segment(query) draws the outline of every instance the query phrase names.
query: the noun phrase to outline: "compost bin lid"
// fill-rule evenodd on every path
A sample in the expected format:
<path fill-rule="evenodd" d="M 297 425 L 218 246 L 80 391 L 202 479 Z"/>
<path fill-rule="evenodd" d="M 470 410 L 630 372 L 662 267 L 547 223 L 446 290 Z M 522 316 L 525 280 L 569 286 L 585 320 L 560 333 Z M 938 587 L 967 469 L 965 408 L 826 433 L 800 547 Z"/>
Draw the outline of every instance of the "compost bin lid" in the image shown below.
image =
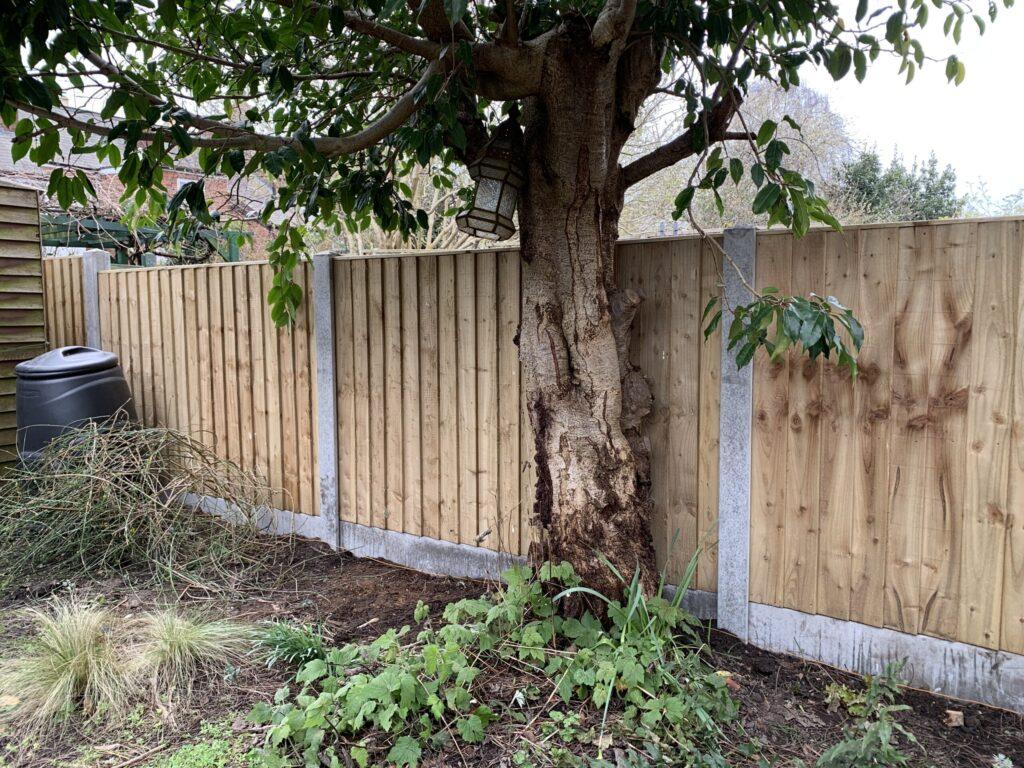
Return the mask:
<path fill-rule="evenodd" d="M 113 353 L 82 346 L 68 346 L 49 351 L 30 360 L 19 363 L 15 368 L 16 375 L 21 378 L 34 379 L 42 379 L 76 375 L 112 369 L 118 364 L 118 357 Z"/>

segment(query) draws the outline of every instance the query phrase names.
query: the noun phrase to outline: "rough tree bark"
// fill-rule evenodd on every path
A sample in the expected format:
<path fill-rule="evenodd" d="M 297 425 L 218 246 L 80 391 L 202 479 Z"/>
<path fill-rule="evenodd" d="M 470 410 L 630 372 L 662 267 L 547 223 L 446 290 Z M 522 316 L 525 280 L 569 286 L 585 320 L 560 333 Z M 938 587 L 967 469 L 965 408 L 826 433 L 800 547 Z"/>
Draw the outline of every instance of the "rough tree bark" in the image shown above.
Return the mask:
<path fill-rule="evenodd" d="M 530 396 L 528 407 L 536 441 L 537 493 L 533 515 L 540 534 L 531 552 L 531 560 L 570 561 L 586 584 L 610 596 L 622 596 L 622 584 L 600 559 L 605 556 L 628 582 L 637 570 L 649 592 L 656 585 L 656 568 L 649 526 L 650 512 L 648 449 L 639 434 L 640 423 L 650 409 L 651 395 L 645 379 L 628 358 L 630 324 L 642 297 L 616 286 L 614 252 L 624 192 L 618 155 L 631 130 L 638 106 L 657 82 L 659 51 L 641 41 L 624 55 L 613 46 L 593 47 L 589 26 L 568 23 L 548 45 L 539 97 L 529 99 L 522 113 L 526 183 L 519 209 L 524 299 L 519 346 Z"/>

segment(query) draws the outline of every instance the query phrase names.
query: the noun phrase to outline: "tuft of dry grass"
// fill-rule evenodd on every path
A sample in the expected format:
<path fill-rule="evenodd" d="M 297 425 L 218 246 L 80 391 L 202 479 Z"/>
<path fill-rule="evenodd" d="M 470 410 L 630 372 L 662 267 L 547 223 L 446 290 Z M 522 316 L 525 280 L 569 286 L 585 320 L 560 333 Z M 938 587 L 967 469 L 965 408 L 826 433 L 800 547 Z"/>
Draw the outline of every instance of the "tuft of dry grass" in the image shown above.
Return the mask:
<path fill-rule="evenodd" d="M 131 665 L 114 634 L 115 620 L 107 610 L 84 604 L 73 597 L 51 600 L 46 607 L 25 609 L 38 628 L 38 634 L 23 654 L 0 662 L 0 693 L 11 706 L 1 715 L 8 720 L 16 719 L 20 727 L 30 732 L 46 731 L 65 723 L 71 715 L 79 711 L 89 718 L 101 715 L 115 715 L 124 711 L 133 691 Z"/>
<path fill-rule="evenodd" d="M 258 533 L 270 509 L 268 488 L 254 476 L 217 456 L 205 444 L 172 430 L 142 427 L 114 420 L 71 430 L 49 445 L 35 465 L 14 469 L 0 485 L 0 590 L 41 578 L 51 581 L 93 577 L 118 570 L 146 580 L 169 582 L 176 588 L 188 585 L 217 590 L 259 585 L 261 573 L 289 550 L 289 541 Z M 199 494 L 228 501 L 232 519 L 211 515 L 194 507 Z"/>
<path fill-rule="evenodd" d="M 212 676 L 222 672 L 230 665 L 239 665 L 253 649 L 257 638 L 254 626 L 223 619 L 211 619 L 198 615 L 190 615 L 177 608 L 168 608 L 162 611 L 147 613 L 138 622 L 138 640 L 134 653 L 143 674 L 151 679 L 155 695 L 163 693 L 169 698 L 177 691 L 182 691 L 186 696 L 191 692 L 194 682 L 203 676 Z"/>

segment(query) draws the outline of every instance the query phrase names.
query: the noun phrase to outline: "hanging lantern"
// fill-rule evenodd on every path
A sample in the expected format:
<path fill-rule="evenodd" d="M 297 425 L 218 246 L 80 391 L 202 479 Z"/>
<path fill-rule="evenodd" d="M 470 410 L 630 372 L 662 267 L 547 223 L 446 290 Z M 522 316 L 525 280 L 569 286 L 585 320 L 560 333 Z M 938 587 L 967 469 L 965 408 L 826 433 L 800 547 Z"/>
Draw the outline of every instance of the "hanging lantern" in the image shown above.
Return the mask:
<path fill-rule="evenodd" d="M 515 123 L 511 120 L 507 120 L 499 126 L 479 157 L 467 168 L 476 185 L 473 201 L 470 207 L 456 216 L 457 227 L 467 234 L 484 239 L 498 241 L 507 239 L 516 233 L 513 219 L 519 192 L 524 180 L 516 153 L 518 133 Z"/>

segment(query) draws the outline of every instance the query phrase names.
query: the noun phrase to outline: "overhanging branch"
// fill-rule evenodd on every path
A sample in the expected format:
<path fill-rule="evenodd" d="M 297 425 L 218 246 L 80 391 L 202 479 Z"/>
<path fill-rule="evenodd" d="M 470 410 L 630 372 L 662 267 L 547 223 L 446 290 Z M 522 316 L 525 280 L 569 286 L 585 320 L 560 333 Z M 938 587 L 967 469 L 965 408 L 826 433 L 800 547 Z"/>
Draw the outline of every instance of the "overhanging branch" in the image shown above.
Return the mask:
<path fill-rule="evenodd" d="M 441 63 L 434 61 L 427 66 L 416 85 L 405 92 L 385 114 L 362 130 L 342 137 L 316 137 L 305 140 L 320 154 L 326 157 L 335 157 L 355 153 L 375 145 L 403 125 L 419 109 L 419 100 L 430 78 L 441 70 Z M 250 132 L 239 133 L 237 128 L 206 120 L 208 134 L 191 137 L 193 146 L 223 149 L 244 149 L 256 151 L 272 151 L 289 146 L 301 151 L 305 142 L 296 138 Z M 15 101 L 14 106 L 22 111 L 49 119 L 61 126 L 100 136 L 107 136 L 111 128 L 109 124 L 97 123 L 79 119 L 70 111 L 54 111 Z M 163 133 L 158 129 L 142 132 L 140 139 L 148 143 L 155 140 Z"/>
<path fill-rule="evenodd" d="M 702 113 L 692 126 L 674 139 L 628 164 L 622 170 L 621 179 L 624 190 L 661 170 L 695 154 L 695 138 L 706 131 L 706 145 L 728 140 L 749 140 L 749 135 L 745 132 L 728 132 L 728 127 L 741 102 L 741 95 L 735 90 L 726 94 L 706 112 Z"/>

